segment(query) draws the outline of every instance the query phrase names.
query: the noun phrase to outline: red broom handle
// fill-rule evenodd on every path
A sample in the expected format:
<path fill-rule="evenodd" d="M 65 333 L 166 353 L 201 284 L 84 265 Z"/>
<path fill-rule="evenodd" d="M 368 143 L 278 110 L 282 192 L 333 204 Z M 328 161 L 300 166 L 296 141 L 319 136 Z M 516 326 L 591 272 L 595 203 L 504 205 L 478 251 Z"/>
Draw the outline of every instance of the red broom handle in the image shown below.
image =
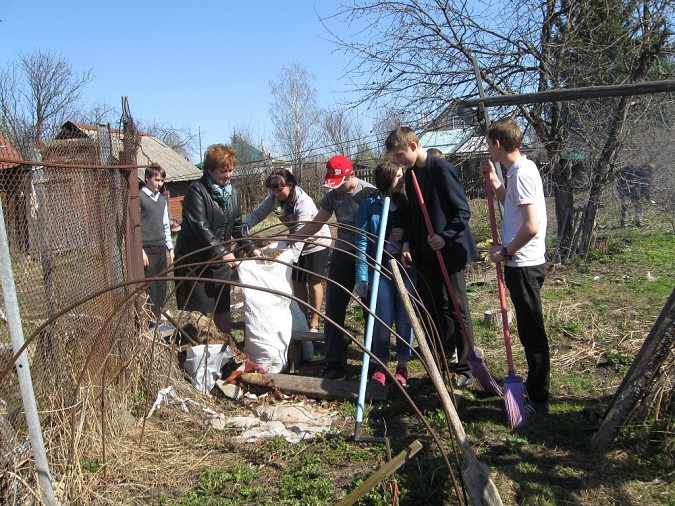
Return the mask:
<path fill-rule="evenodd" d="M 440 250 L 435 250 L 437 258 L 449 293 L 457 316 L 460 323 L 460 327 L 466 344 L 468 348 L 469 353 L 474 353 L 474 346 L 473 342 L 470 338 L 458 303 L 452 287 L 448 273 Z M 411 173 L 416 192 L 428 231 L 431 236 L 435 234 L 425 203 L 422 193 L 414 171 L 411 167 Z"/>
<path fill-rule="evenodd" d="M 514 367 L 512 355 L 510 333 L 507 312 L 507 306 L 504 283 L 503 279 L 501 262 L 495 262 L 496 269 L 501 310 L 503 330 L 505 343 L 507 363 L 509 371 L 514 371 Z M 497 231 L 496 215 L 495 217 L 493 190 L 489 173 L 485 172 L 484 177 L 486 185 L 486 190 L 493 245 L 501 244 L 500 243 Z"/>

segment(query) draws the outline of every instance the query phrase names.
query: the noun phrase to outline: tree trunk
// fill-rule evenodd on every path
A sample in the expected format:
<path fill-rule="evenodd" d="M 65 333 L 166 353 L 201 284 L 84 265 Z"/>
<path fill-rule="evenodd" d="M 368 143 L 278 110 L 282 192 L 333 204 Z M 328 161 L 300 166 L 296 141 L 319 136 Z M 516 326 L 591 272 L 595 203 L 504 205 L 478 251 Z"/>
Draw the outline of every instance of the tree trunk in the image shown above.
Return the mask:
<path fill-rule="evenodd" d="M 562 259 L 569 257 L 572 239 L 574 230 L 572 225 L 573 221 L 572 216 L 574 205 L 574 195 L 568 170 L 566 170 L 564 160 L 562 160 L 554 172 L 555 194 L 555 208 L 558 233 L 558 246 L 554 255 L 553 261 L 558 263 Z"/>
<path fill-rule="evenodd" d="M 576 255 L 586 256 L 589 249 L 593 246 L 595 238 L 595 228 L 597 212 L 599 207 L 599 200 L 602 188 L 600 187 L 593 186 L 581 220 L 579 226 L 581 237 L 579 244 L 575 252 Z"/>
<path fill-rule="evenodd" d="M 632 97 L 628 96 L 620 99 L 609 121 L 611 126 L 600 157 L 593 168 L 591 182 L 590 194 L 579 228 L 581 232 L 581 238 L 576 254 L 585 256 L 593 244 L 595 224 L 600 199 L 603 190 L 609 180 L 610 168 L 616 161 L 621 144 L 621 137 L 631 103 Z"/>

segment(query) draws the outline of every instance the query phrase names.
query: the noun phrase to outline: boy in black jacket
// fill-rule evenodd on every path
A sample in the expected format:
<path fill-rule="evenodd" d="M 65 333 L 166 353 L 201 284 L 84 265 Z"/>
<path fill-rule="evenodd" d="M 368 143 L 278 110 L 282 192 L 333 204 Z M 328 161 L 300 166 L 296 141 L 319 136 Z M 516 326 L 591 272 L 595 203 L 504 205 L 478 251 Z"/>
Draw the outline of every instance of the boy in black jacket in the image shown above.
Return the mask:
<path fill-rule="evenodd" d="M 418 272 L 418 291 L 422 300 L 442 338 L 445 354 L 450 356 L 457 352 L 456 385 L 461 388 L 470 385 L 473 381 L 467 361 L 467 352 L 462 333 L 460 319 L 461 317 L 471 340 L 473 340 L 473 330 L 466 290 L 465 267 L 479 256 L 469 225 L 470 211 L 465 193 L 457 172 L 453 165 L 444 159 L 428 155 L 414 131 L 407 127 L 401 127 L 389 132 L 385 145 L 388 153 L 404 166 L 409 167 L 405 175 L 405 187 L 409 202 L 410 230 L 410 244 L 412 257 Z M 457 315 L 447 290 L 436 252 L 440 249 L 461 314 Z M 412 171 L 416 175 L 434 231 L 434 236 L 428 231 L 412 178 Z"/>

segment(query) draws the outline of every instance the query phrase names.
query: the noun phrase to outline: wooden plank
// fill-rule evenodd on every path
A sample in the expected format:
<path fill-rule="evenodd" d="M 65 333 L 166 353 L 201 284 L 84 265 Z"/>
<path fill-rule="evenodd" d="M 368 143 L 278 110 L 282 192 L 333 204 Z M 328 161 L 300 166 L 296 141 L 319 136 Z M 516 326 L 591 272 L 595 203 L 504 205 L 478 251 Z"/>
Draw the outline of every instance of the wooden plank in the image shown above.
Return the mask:
<path fill-rule="evenodd" d="M 320 332 L 312 333 L 313 332 L 293 331 L 292 330 L 291 339 L 295 341 L 314 341 L 312 342 L 320 341 L 325 341 L 324 333 Z"/>
<path fill-rule="evenodd" d="M 303 347 L 302 342 L 308 341 L 313 342 L 322 342 L 325 340 L 324 333 L 316 333 L 297 331 L 293 331 L 291 335 L 291 340 L 289 344 L 287 357 L 288 361 L 288 373 L 295 373 L 299 369 L 303 362 Z"/>
<path fill-rule="evenodd" d="M 596 449 L 604 448 L 614 439 L 619 429 L 626 421 L 639 401 L 645 394 L 659 375 L 659 370 L 672 350 L 675 340 L 675 290 L 673 290 L 660 315 L 655 323 L 611 401 L 603 417 L 603 421 L 591 441 L 591 446 Z"/>
<path fill-rule="evenodd" d="M 482 103 L 486 107 L 510 105 L 518 105 L 583 99 L 607 97 L 629 96 L 645 94 L 662 93 L 675 91 L 675 80 L 662 80 L 656 81 L 617 85 L 593 86 L 578 88 L 557 89 L 540 92 L 526 93 L 510 95 L 502 95 L 464 100 L 460 102 L 459 107 L 475 107 Z"/>
<path fill-rule="evenodd" d="M 335 506 L 351 506 L 365 495 L 377 485 L 384 480 L 412 458 L 422 448 L 422 444 L 417 439 L 414 442 L 370 476 L 358 487 L 345 497 L 338 502 Z"/>
<path fill-rule="evenodd" d="M 274 373 L 261 374 L 257 373 L 244 373 L 239 377 L 244 383 L 272 388 L 276 386 L 282 393 L 304 395 L 308 397 L 330 400 L 345 400 L 356 401 L 358 397 L 359 382 L 340 380 L 329 380 L 320 378 Z M 368 383 L 366 391 L 366 399 L 383 401 L 387 399 L 388 387 L 375 384 Z"/>

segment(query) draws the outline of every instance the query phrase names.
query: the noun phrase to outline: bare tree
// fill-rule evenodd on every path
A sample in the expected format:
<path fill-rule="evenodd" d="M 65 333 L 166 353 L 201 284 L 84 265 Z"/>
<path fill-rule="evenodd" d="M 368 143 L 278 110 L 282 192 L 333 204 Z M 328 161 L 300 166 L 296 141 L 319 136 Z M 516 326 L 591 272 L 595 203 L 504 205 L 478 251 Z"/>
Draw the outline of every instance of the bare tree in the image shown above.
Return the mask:
<path fill-rule="evenodd" d="M 38 141 L 52 137 L 65 122 L 75 116 L 80 106 L 80 99 L 85 87 L 92 80 L 92 71 L 77 73 L 65 57 L 52 51 L 37 51 L 20 55 L 18 60 L 10 62 L 0 72 L 0 109 L 2 113 L 2 126 L 9 136 L 11 141 L 23 155 L 28 155 L 33 144 Z"/>
<path fill-rule="evenodd" d="M 386 155 L 386 150 L 384 144 L 384 142 L 389 132 L 399 127 L 408 125 L 411 123 L 403 123 L 408 118 L 404 110 L 387 107 L 381 107 L 380 109 L 373 128 L 373 133 L 379 142 L 378 147 L 379 158 L 384 158 Z"/>
<path fill-rule="evenodd" d="M 318 139 L 316 127 L 319 121 L 319 111 L 316 104 L 317 96 L 316 90 L 312 86 L 313 76 L 299 64 L 295 63 L 289 67 L 284 67 L 280 73 L 270 82 L 270 87 L 274 100 L 270 109 L 271 118 L 275 129 L 274 136 L 283 154 L 289 157 L 295 169 L 295 175 L 300 185 L 303 178 L 303 164 L 307 161 Z"/>
<path fill-rule="evenodd" d="M 139 131 L 151 134 L 166 144 L 177 153 L 186 159 L 190 160 L 192 155 L 197 150 L 198 136 L 190 127 L 177 128 L 168 123 L 153 122 L 148 124 L 139 121 Z"/>
<path fill-rule="evenodd" d="M 358 145 L 356 154 L 354 155 L 353 160 L 356 165 L 365 166 L 372 168 L 374 168 L 380 163 L 381 157 L 376 153 L 372 147 L 371 143 L 363 142 Z"/>
<path fill-rule="evenodd" d="M 353 114 L 353 110 L 335 108 L 335 109 L 322 111 L 321 116 L 321 123 L 323 130 L 323 138 L 326 150 L 330 155 L 337 154 L 342 154 L 350 158 L 355 157 L 361 144 L 367 142 L 367 134 L 361 122 L 356 119 Z"/>
<path fill-rule="evenodd" d="M 437 116 L 453 99 L 463 99 L 478 96 L 472 59 L 477 58 L 488 95 L 503 95 L 589 85 L 644 81 L 661 77 L 656 61 L 673 51 L 672 24 L 674 4 L 668 0 L 506 0 L 494 8 L 487 2 L 432 0 L 382 0 L 375 2 L 358 0 L 324 22 L 342 21 L 361 28 L 367 22 L 368 29 L 345 35 L 344 24 L 332 33 L 338 47 L 355 55 L 350 76 L 362 95 L 361 103 L 379 102 L 392 109 L 407 111 L 411 126 L 420 121 L 422 111 Z M 578 252 L 583 253 L 588 246 L 600 196 L 607 185 L 621 145 L 631 97 L 604 100 L 602 110 L 587 101 L 526 104 L 491 112 L 493 117 L 519 113 L 534 130 L 548 158 L 548 166 L 555 183 L 556 214 L 562 250 L 571 253 L 572 220 L 567 219 L 574 206 L 573 170 L 569 154 L 577 146 L 589 155 L 589 181 L 586 205 L 580 227 L 584 233 Z"/>
<path fill-rule="evenodd" d="M 119 108 L 104 102 L 95 102 L 87 112 L 77 112 L 74 117 L 74 121 L 86 124 L 107 123 L 114 127 L 119 123 L 121 123 L 121 112 Z"/>

